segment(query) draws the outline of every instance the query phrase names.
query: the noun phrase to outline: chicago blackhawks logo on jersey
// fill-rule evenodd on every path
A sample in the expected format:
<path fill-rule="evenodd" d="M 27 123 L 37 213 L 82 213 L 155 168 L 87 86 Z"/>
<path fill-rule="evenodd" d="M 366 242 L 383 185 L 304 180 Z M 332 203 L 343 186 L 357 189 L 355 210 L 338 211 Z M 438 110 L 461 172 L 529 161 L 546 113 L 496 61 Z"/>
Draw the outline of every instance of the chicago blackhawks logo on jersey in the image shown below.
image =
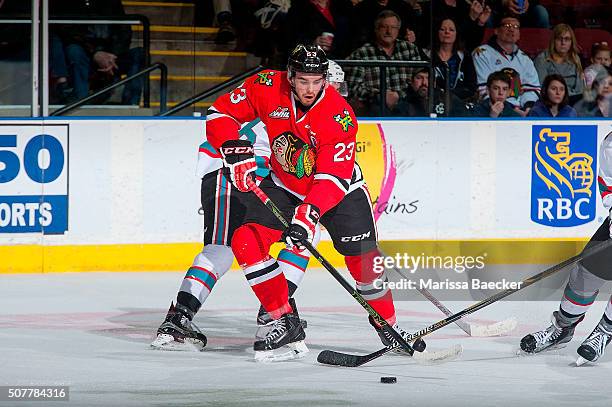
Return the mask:
<path fill-rule="evenodd" d="M 258 73 L 254 83 L 268 86 L 272 86 L 273 82 L 273 78 L 270 78 L 276 73 L 274 72 L 262 72 Z"/>
<path fill-rule="evenodd" d="M 310 176 L 314 171 L 315 157 L 315 153 L 313 148 L 291 133 L 285 132 L 276 138 L 273 142 L 271 148 L 275 158 L 279 163 L 284 171 L 294 175 L 299 179 L 305 176 Z"/>
<path fill-rule="evenodd" d="M 341 114 L 338 114 L 334 116 L 334 120 L 340 124 L 341 125 L 344 132 L 348 132 L 349 128 L 350 127 L 354 127 L 354 125 L 352 117 L 351 117 L 349 112 L 345 109 L 343 112 L 344 116 L 341 116 Z"/>

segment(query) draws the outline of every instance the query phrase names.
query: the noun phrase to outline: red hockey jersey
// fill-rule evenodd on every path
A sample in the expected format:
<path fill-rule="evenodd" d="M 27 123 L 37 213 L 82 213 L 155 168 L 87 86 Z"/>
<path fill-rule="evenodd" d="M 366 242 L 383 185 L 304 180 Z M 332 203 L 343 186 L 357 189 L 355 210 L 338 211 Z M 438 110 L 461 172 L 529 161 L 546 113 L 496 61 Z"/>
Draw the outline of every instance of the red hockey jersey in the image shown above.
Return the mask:
<path fill-rule="evenodd" d="M 305 114 L 298 113 L 286 72 L 276 71 L 264 71 L 250 77 L 235 90 L 218 98 L 208 112 L 206 126 L 207 141 L 217 150 L 225 140 L 237 139 L 240 126 L 259 117 L 266 126 L 271 150 L 270 165 L 275 183 L 303 198 L 305 202 L 317 206 L 322 214 L 336 205 L 348 191 L 352 181 L 362 177 L 358 169 L 354 173 L 357 122 L 351 107 L 333 88 L 327 87 L 321 96 Z"/>

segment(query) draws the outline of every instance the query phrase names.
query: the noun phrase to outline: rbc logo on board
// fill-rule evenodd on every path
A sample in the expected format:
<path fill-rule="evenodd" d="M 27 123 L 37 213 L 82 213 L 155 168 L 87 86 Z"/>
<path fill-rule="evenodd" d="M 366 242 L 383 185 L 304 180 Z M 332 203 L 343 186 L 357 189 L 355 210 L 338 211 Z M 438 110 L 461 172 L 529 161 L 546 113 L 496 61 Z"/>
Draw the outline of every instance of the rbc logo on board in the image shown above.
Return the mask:
<path fill-rule="evenodd" d="M 588 223 L 595 218 L 596 201 L 597 197 L 594 183 L 597 165 L 597 126 L 577 126 L 532 126 L 532 155 L 531 220 L 539 224 L 555 227 L 569 227 Z"/>

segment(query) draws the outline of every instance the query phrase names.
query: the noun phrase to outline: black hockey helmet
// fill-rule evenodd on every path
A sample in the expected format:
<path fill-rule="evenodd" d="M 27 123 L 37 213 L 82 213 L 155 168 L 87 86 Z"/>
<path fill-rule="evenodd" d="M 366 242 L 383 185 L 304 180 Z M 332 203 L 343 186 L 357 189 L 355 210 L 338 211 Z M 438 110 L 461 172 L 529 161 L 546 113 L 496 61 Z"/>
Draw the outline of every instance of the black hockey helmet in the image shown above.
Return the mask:
<path fill-rule="evenodd" d="M 328 60 L 324 51 L 318 45 L 306 45 L 298 44 L 289 56 L 287 70 L 290 78 L 294 77 L 296 72 L 319 74 L 326 76 L 328 69 Z"/>

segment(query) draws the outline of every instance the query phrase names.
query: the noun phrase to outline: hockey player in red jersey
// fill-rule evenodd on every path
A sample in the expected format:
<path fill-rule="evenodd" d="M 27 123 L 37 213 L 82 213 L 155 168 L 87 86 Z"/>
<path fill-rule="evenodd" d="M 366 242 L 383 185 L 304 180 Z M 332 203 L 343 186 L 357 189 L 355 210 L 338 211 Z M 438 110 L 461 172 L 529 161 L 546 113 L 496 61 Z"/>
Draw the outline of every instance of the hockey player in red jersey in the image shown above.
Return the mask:
<path fill-rule="evenodd" d="M 319 47 L 298 45 L 289 58 L 288 72 L 266 71 L 249 78 L 231 93 L 222 96 L 210 107 L 207 119 L 207 141 L 220 151 L 234 187 L 242 191 L 250 191 L 249 181 L 257 167 L 250 142 L 237 139 L 241 124 L 259 116 L 266 126 L 272 152 L 270 159 L 271 174 L 259 186 L 292 222 L 286 231 L 277 218 L 256 198 L 246 201 L 247 211 L 243 225 L 236 230 L 231 243 L 233 251 L 258 299 L 275 321 L 273 328 L 264 339 L 254 342 L 255 356 L 257 360 L 276 360 L 300 357 L 308 351 L 303 342 L 305 335 L 299 320 L 288 302 L 287 283 L 276 262 L 269 254 L 270 245 L 284 237 L 288 243 L 299 246 L 303 240 L 311 241 L 319 221 L 326 227 L 337 250 L 343 255 L 350 273 L 356 281 L 357 289 L 374 309 L 399 332 L 407 336 L 396 324 L 395 312 L 391 291 L 374 284 L 375 279 L 385 280 L 385 276 L 373 272 L 373 261 L 378 254 L 375 227 L 370 198 L 359 167 L 355 161 L 357 121 L 349 105 L 333 88 L 325 87 L 328 62 L 324 52 Z M 385 345 L 394 344 L 389 334 L 371 321 Z"/>

